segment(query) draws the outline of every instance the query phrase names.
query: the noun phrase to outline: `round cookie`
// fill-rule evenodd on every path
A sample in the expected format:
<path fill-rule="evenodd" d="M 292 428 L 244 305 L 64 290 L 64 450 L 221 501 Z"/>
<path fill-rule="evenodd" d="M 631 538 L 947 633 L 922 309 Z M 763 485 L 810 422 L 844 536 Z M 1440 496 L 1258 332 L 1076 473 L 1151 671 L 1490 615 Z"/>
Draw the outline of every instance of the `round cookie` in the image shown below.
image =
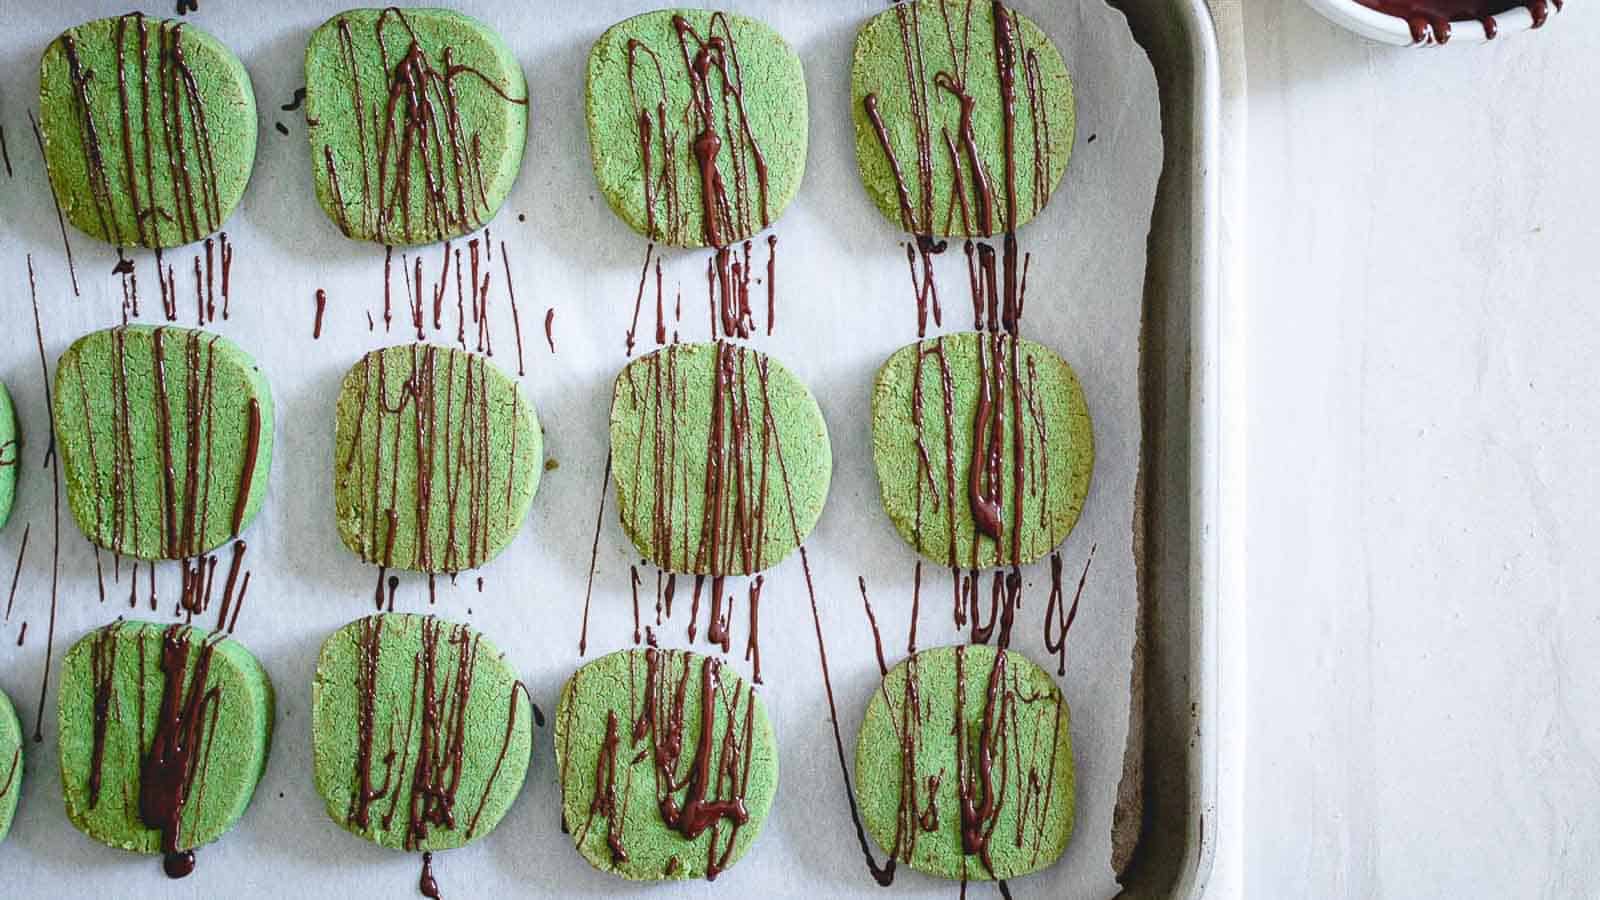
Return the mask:
<path fill-rule="evenodd" d="M 317 198 L 327 214 L 347 237 L 390 245 L 425 244 L 467 234 L 491 220 L 511 190 L 522 161 L 529 108 L 527 83 L 514 55 L 497 34 L 478 20 L 446 9 L 361 8 L 338 13 L 313 32 L 305 54 L 305 106 Z"/>
<path fill-rule="evenodd" d="M 244 815 L 267 764 L 274 714 L 274 693 L 266 672 L 244 646 L 225 635 L 190 626 L 118 621 L 87 634 L 66 653 L 59 685 L 60 772 L 68 818 L 85 835 L 110 846 L 165 857 L 165 871 L 173 878 L 183 877 L 194 867 L 194 849 L 221 838 Z"/>
<path fill-rule="evenodd" d="M 726 247 L 744 241 L 773 223 L 798 193 L 806 165 L 809 107 L 800 59 L 774 30 L 757 20 L 731 13 L 668 8 L 635 16 L 609 28 L 590 50 L 586 84 L 587 123 L 596 179 L 609 205 L 631 228 L 652 240 L 680 247 Z"/>
<path fill-rule="evenodd" d="M 91 333 L 79 339 L 61 356 L 55 373 L 52 414 L 69 507 L 82 532 L 95 544 L 123 556 L 149 560 L 203 556 L 244 531 L 265 501 L 273 446 L 274 409 L 269 385 L 253 359 L 235 344 L 219 335 L 194 329 L 129 325 Z"/>
<path fill-rule="evenodd" d="M 965 881 L 1008 880 L 1047 868 L 1062 855 L 1075 826 L 1074 774 L 1069 711 L 1061 692 L 1046 672 L 1020 654 L 983 645 L 934 648 L 918 653 L 891 669 L 868 705 L 856 748 L 855 792 L 865 827 L 879 845 L 912 869 L 934 876 Z"/>
<path fill-rule="evenodd" d="M 542 432 L 533 406 L 523 398 L 518 386 L 485 358 L 451 348 L 419 343 L 370 352 L 346 375 L 337 401 L 335 445 L 335 507 L 339 533 L 346 546 L 365 561 L 386 567 L 434 573 L 455 573 L 480 567 L 500 553 L 516 535 L 535 495 L 543 468 Z"/>
<path fill-rule="evenodd" d="M 928 236 L 979 237 L 1020 229 L 1043 208 L 1063 177 L 1074 142 L 1075 120 L 1072 83 L 1060 52 L 1035 23 L 996 0 L 917 0 L 898 4 L 868 21 L 857 37 L 852 74 L 852 105 L 858 165 L 866 190 L 882 213 L 907 232 Z"/>
<path fill-rule="evenodd" d="M 24 743 L 21 727 L 11 703 L 4 693 L 0 691 L 0 843 L 4 842 L 13 821 L 20 796 L 24 769 L 22 752 Z"/>
<path fill-rule="evenodd" d="M 17 477 L 20 466 L 20 436 L 12 400 L 4 384 L 0 382 L 0 528 L 8 521 L 14 501 Z"/>
<path fill-rule="evenodd" d="M 622 651 L 599 659 L 579 669 L 563 688 L 555 721 L 555 752 L 562 792 L 563 821 L 581 854 L 597 869 L 634 880 L 712 879 L 739 861 L 757 838 L 771 807 L 778 781 L 778 748 L 763 704 L 750 685 L 718 660 L 686 652 L 650 648 Z"/>
<path fill-rule="evenodd" d="M 65 218 L 86 234 L 116 245 L 164 248 L 194 242 L 220 229 L 241 199 L 252 170 L 257 140 L 256 107 L 250 77 L 236 56 L 217 39 L 187 23 L 129 14 L 87 22 L 61 33 L 45 50 L 40 68 L 40 126 L 49 178 Z"/>
<path fill-rule="evenodd" d="M 873 453 L 884 506 L 899 534 L 929 561 L 950 567 L 981 568 L 1029 564 L 1043 557 L 1061 543 L 1075 526 L 1087 495 L 1094 456 L 1092 427 L 1081 386 L 1069 365 L 1047 347 L 1003 334 L 968 332 L 919 341 L 894 353 L 877 374 L 872 401 Z"/>
<path fill-rule="evenodd" d="M 425 852 L 458 848 L 493 831 L 519 794 L 530 761 L 533 709 L 526 689 L 500 651 L 477 631 L 427 615 L 381 614 L 354 621 L 328 637 L 320 652 L 312 690 L 312 732 L 315 782 L 331 818 L 351 832 L 389 849 Z"/>
<path fill-rule="evenodd" d="M 620 523 L 637 549 L 651 563 L 670 572 L 713 576 L 754 574 L 777 564 L 803 541 L 821 516 L 831 477 L 832 460 L 827 428 L 814 397 L 792 373 L 771 358 L 731 343 L 674 344 L 629 364 L 616 379 L 610 422 L 612 462 Z"/>

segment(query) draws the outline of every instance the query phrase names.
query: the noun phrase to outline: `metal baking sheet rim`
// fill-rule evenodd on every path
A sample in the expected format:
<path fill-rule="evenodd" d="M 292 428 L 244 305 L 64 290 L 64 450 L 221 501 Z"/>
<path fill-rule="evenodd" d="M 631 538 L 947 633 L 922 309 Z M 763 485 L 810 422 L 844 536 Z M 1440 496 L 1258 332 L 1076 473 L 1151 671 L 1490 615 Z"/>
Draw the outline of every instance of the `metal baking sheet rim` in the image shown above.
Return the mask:
<path fill-rule="evenodd" d="M 1144 437 L 1134 533 L 1141 584 L 1131 700 L 1136 733 L 1130 733 L 1113 848 L 1122 897 L 1203 897 L 1215 858 L 1215 823 L 1218 794 L 1218 764 L 1219 458 L 1220 164 L 1221 95 L 1220 51 L 1212 13 L 1204 0 L 1110 0 L 1127 17 L 1135 37 L 1151 56 L 1159 85 L 1166 161 L 1159 185 L 1150 238 L 1143 313 L 1141 367 Z"/>

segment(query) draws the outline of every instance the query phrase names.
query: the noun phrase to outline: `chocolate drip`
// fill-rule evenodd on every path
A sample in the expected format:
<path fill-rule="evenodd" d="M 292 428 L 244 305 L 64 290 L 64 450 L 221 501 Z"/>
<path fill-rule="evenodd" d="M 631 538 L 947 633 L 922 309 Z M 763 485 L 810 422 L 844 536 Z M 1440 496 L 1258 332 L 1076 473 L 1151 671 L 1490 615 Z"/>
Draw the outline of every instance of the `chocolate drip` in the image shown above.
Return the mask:
<path fill-rule="evenodd" d="M 326 292 L 320 288 L 315 291 L 315 314 L 313 334 L 313 340 L 319 340 L 322 332 L 323 322 L 327 301 Z"/>
<path fill-rule="evenodd" d="M 431 900 L 441 900 L 441 894 L 432 869 L 432 861 L 433 855 L 430 851 L 423 854 L 422 870 L 419 879 L 419 891 L 422 896 Z"/>
<path fill-rule="evenodd" d="M 1477 21 L 1483 29 L 1485 37 L 1492 40 L 1498 35 L 1498 27 L 1495 16 L 1520 7 L 1529 10 L 1533 28 L 1543 27 L 1552 7 L 1559 12 L 1564 6 L 1563 0 L 1432 0 L 1359 0 L 1362 4 L 1380 12 L 1406 20 L 1414 43 L 1447 43 L 1453 34 L 1453 23 Z"/>
<path fill-rule="evenodd" d="M 382 98 L 369 104 L 364 96 L 355 34 L 349 20 L 341 17 L 337 23 L 341 59 L 350 81 L 352 114 L 357 124 L 361 189 L 361 228 L 381 240 L 410 244 L 474 230 L 483 224 L 489 208 L 478 132 L 469 132 L 462 116 L 457 79 L 464 76 L 480 82 L 492 96 L 512 105 L 527 106 L 528 97 L 514 97 L 484 71 L 455 61 L 455 49 L 447 44 L 439 49 L 437 65 L 422 46 L 406 14 L 392 6 L 379 14 L 372 29 L 386 83 Z M 352 231 L 331 146 L 324 145 L 324 162 L 342 231 L 349 237 Z M 407 44 L 397 59 L 393 57 L 384 28 L 393 19 Z M 413 206 L 421 201 L 423 222 L 413 221 Z M 366 122 L 370 119 L 375 123 L 369 138 Z"/>
<path fill-rule="evenodd" d="M 186 688 L 185 680 L 194 646 L 188 626 L 169 626 L 162 634 L 159 665 L 165 682 L 152 743 L 141 764 L 139 809 L 142 823 L 160 831 L 165 873 L 172 879 L 186 877 L 194 868 L 194 853 L 182 844 L 181 821 L 195 788 L 203 782 L 205 764 L 202 748 L 208 753 L 214 735 L 221 697 L 221 685 L 207 686 L 213 652 L 223 637 L 210 637 L 200 640 Z"/>

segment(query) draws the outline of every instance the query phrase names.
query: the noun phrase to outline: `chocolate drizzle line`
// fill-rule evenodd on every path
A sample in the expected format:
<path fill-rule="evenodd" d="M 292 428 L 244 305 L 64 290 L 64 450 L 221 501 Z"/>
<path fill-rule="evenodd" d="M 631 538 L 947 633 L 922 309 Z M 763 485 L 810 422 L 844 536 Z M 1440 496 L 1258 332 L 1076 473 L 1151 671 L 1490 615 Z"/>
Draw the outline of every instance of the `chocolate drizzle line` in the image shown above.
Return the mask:
<path fill-rule="evenodd" d="M 609 488 L 613 465 L 613 452 L 608 452 L 600 495 L 600 499 L 591 551 L 591 560 L 589 565 L 588 580 L 585 597 L 579 646 L 580 657 L 586 655 L 588 622 L 598 555 L 598 548 L 600 533 L 604 520 L 605 501 Z"/>
<path fill-rule="evenodd" d="M 17 775 L 20 769 L 20 759 L 21 747 L 20 742 L 13 752 L 13 758 L 9 767 L 7 776 L 4 782 L 0 782 L 0 798 L 6 796 L 17 783 Z"/>
<path fill-rule="evenodd" d="M 14 176 L 11 163 L 9 156 L 9 150 L 5 138 L 5 133 L 3 125 L 0 125 L 0 161 L 3 161 L 6 174 L 8 179 Z"/>
<path fill-rule="evenodd" d="M 74 297 L 81 296 L 75 271 L 75 267 L 71 244 L 65 227 L 64 218 L 54 183 L 47 179 L 50 190 L 67 263 Z M 45 152 L 40 131 L 34 113 L 29 109 L 28 116 L 40 155 L 42 164 L 45 159 Z"/>
<path fill-rule="evenodd" d="M 118 17 L 113 28 L 118 100 L 121 174 L 133 217 L 133 233 L 126 233 L 115 206 L 118 193 L 112 186 L 108 156 L 101 137 L 102 123 L 96 123 L 88 91 L 97 73 L 83 66 L 72 29 L 59 38 L 68 66 L 81 146 L 86 162 L 91 197 L 101 238 L 120 247 L 135 242 L 147 246 L 157 246 L 160 226 L 165 222 L 175 225 L 180 243 L 191 243 L 217 230 L 223 217 L 215 153 L 198 82 L 185 57 L 182 23 L 156 19 L 153 37 L 150 22 L 137 11 Z M 137 53 L 139 109 L 134 113 L 127 68 L 129 53 Z M 157 198 L 156 172 L 165 173 L 171 194 Z M 134 152 L 133 134 L 136 123 L 142 137 L 143 157 Z M 152 126 L 152 64 L 157 122 Z"/>
<path fill-rule="evenodd" d="M 43 741 L 42 723 L 44 718 L 45 700 L 53 656 L 53 640 L 58 602 L 60 530 L 60 461 L 56 452 L 54 430 L 52 429 L 45 456 L 45 465 L 52 469 L 52 484 L 53 524 L 50 601 L 46 648 L 33 739 L 37 744 Z M 54 409 L 50 374 L 44 350 L 37 298 L 36 282 L 30 253 L 26 257 L 37 347 L 41 368 L 41 378 L 45 388 L 47 409 Z"/>
<path fill-rule="evenodd" d="M 20 573 L 25 556 L 31 529 L 31 522 L 25 525 L 23 536 L 18 553 L 5 611 L 4 620 L 9 622 L 14 604 Z M 20 638 L 17 646 L 21 646 Z"/>
<path fill-rule="evenodd" d="M 455 61 L 456 49 L 447 44 L 439 49 L 437 63 L 424 48 L 405 13 L 391 6 L 376 16 L 371 37 L 378 47 L 385 84 L 382 94 L 369 100 L 363 95 L 355 32 L 349 19 L 341 17 L 337 23 L 341 58 L 351 85 L 351 113 L 357 126 L 361 196 L 361 230 L 388 244 L 443 240 L 453 233 L 467 233 L 482 225 L 489 208 L 478 132 L 469 132 L 462 115 L 457 79 L 464 76 L 481 83 L 491 96 L 516 106 L 527 106 L 528 97 L 515 97 L 482 70 Z M 332 147 L 323 145 L 324 162 L 341 229 L 347 237 L 353 234 Z M 406 44 L 396 58 L 384 28 L 393 20 Z M 413 221 L 413 205 L 421 202 L 423 222 Z"/>
<path fill-rule="evenodd" d="M 1079 580 L 1069 610 L 1064 603 L 1062 589 L 1062 561 L 1059 553 L 1052 554 L 1051 569 L 1052 586 L 1044 618 L 1045 644 L 1047 652 L 1058 655 L 1058 676 L 1064 676 L 1066 664 L 1066 638 L 1076 617 L 1090 568 L 1094 558 L 1096 546 L 1092 546 Z"/>

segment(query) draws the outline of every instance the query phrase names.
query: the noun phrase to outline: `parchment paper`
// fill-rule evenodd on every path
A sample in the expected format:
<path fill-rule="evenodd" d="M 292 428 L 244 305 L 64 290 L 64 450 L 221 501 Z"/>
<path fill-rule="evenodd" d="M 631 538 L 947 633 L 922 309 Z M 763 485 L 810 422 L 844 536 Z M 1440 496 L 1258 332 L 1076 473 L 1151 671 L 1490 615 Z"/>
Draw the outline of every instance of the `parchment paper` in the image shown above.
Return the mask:
<path fill-rule="evenodd" d="M 310 31 L 339 7 L 308 2 L 262 4 L 207 0 L 188 18 L 232 46 L 253 76 L 261 122 L 256 168 L 244 201 L 225 228 L 234 246 L 229 319 L 209 323 L 254 353 L 271 380 L 279 414 L 269 502 L 246 536 L 252 583 L 236 636 L 261 658 L 277 686 L 278 712 L 271 766 L 238 829 L 199 853 L 199 870 L 184 882 L 167 882 L 156 860 L 107 849 L 80 836 L 65 820 L 56 768 L 54 674 L 45 705 L 44 742 L 26 747 L 26 785 L 16 826 L 0 851 L 0 893 L 13 896 L 334 897 L 415 895 L 420 861 L 355 839 L 328 818 L 312 784 L 308 714 L 311 672 L 322 639 L 340 625 L 371 611 L 376 574 L 341 547 L 331 514 L 333 409 L 340 376 L 368 349 L 414 338 L 396 250 L 392 331 L 383 325 L 383 248 L 346 241 L 315 204 L 303 117 L 279 109 L 303 83 L 302 52 Z M 546 712 L 579 659 L 579 633 L 606 452 L 609 391 L 623 353 L 646 244 L 612 216 L 593 186 L 583 114 L 584 59 L 603 28 L 647 6 L 634 2 L 453 4 L 497 27 L 523 63 L 533 95 L 526 159 L 514 193 L 493 224 L 490 305 L 494 360 L 509 373 L 519 366 L 499 242 L 509 249 L 529 395 L 537 404 L 556 471 L 548 473 L 521 534 L 501 559 L 440 589 L 435 613 L 476 625 L 504 647 Z M 1120 15 L 1098 0 L 1016 0 L 1062 48 L 1076 82 L 1078 142 L 1062 189 L 1020 239 L 1033 254 L 1025 334 L 1058 350 L 1079 372 L 1094 420 L 1097 462 L 1083 519 L 1062 550 L 1069 595 L 1092 545 L 1098 547 L 1069 645 L 1065 679 L 1078 772 L 1078 825 L 1071 847 L 1055 868 L 1011 884 L 1015 897 L 1111 896 L 1110 836 L 1127 735 L 1136 590 L 1132 537 L 1139 447 L 1138 338 L 1146 242 L 1161 152 L 1155 76 Z M 916 338 L 915 308 L 900 234 L 874 210 L 857 180 L 848 107 L 854 33 L 884 3 L 751 1 L 726 6 L 766 19 L 796 47 L 806 67 L 811 107 L 811 156 L 800 198 L 777 223 L 777 326 L 752 344 L 783 359 L 817 394 L 830 428 L 836 465 L 828 507 L 808 545 L 848 754 L 878 673 L 855 579 L 866 575 L 891 665 L 904 655 L 915 557 L 882 513 L 870 459 L 869 384 L 882 359 Z M 773 814 L 749 856 L 712 885 L 637 886 L 591 871 L 562 832 L 549 729 L 541 730 L 523 796 L 491 836 L 434 861 L 445 896 L 884 896 L 866 872 L 849 822 L 798 556 L 768 573 L 759 624 L 766 698 L 781 743 L 781 785 Z M 122 291 L 114 250 L 69 230 L 82 297 L 74 297 L 42 165 L 25 113 L 37 103 L 37 56 L 62 28 L 112 11 L 94 2 L 5 3 L 0 49 L 0 115 L 13 175 L 0 178 L 0 375 L 14 392 L 26 438 L 18 507 L 0 539 L 0 570 L 10 576 L 26 528 L 32 528 L 11 619 L 0 625 L 0 681 L 31 732 L 37 710 L 49 619 L 52 536 L 51 478 L 43 465 L 49 425 L 34 338 L 25 259 L 32 255 L 49 364 L 79 334 L 120 322 Z M 127 612 L 128 570 L 99 603 L 93 556 L 63 504 L 54 672 L 66 647 L 92 628 Z M 587 658 L 632 645 L 630 549 L 608 501 L 599 536 Z M 667 294 L 682 290 L 684 340 L 707 339 L 705 252 L 666 251 Z M 925 566 L 918 645 L 956 643 L 948 572 Z M 1049 563 L 1032 566 L 1012 645 L 1055 671 L 1042 646 Z M 963 260 L 953 252 L 938 262 L 949 330 L 971 326 Z M 192 248 L 167 253 L 178 280 L 179 324 L 194 325 Z M 956 886 L 901 869 L 893 896 L 953 896 Z M 152 256 L 134 253 L 145 322 L 160 319 Z M 157 568 L 161 611 L 136 614 L 170 620 L 178 589 L 178 565 Z M 426 578 L 403 577 L 397 607 L 427 609 Z M 659 633 L 665 646 L 686 646 L 686 597 Z M 740 582 L 733 628 L 738 671 L 749 620 Z M 655 572 L 641 568 L 643 617 L 653 624 Z M 322 339 L 311 340 L 316 289 L 329 296 Z M 646 296 L 639 353 L 652 347 L 653 296 Z M 421 251 L 428 287 L 438 280 L 439 248 Z M 429 338 L 455 339 L 454 302 L 446 303 L 445 327 Z M 546 344 L 542 322 L 552 307 L 555 355 Z M 172 16 L 171 4 L 143 4 L 145 13 Z"/>

